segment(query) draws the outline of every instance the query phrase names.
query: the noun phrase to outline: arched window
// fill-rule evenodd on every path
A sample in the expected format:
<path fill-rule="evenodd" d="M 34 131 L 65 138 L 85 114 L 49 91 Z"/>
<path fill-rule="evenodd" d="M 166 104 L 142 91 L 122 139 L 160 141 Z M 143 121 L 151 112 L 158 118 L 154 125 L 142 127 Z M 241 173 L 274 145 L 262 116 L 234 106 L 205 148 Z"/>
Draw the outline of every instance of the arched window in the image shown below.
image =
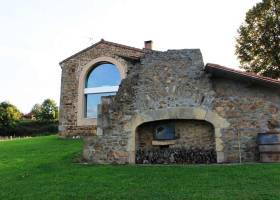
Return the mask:
<path fill-rule="evenodd" d="M 106 96 L 115 95 L 118 90 L 121 79 L 120 74 L 116 66 L 110 63 L 104 63 L 98 65 L 91 70 L 88 74 L 86 78 L 85 85 L 84 93 L 85 97 L 85 117 L 88 118 L 96 118 L 97 116 L 97 108 L 98 104 L 100 104 L 102 96 Z"/>

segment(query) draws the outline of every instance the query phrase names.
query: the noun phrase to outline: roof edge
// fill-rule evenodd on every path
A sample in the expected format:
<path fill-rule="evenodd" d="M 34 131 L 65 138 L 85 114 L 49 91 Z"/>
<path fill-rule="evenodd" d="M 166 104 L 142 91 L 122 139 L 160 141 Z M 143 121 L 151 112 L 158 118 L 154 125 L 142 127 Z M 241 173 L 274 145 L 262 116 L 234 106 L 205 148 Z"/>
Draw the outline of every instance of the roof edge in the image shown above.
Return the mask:
<path fill-rule="evenodd" d="M 125 45 L 112 42 L 108 41 L 106 41 L 103 39 L 100 40 L 100 41 L 80 51 L 76 53 L 71 56 L 68 57 L 60 62 L 59 61 L 59 65 L 61 65 L 67 61 L 79 55 L 84 52 L 85 52 L 90 49 L 98 45 L 103 43 L 104 44 L 112 45 L 115 46 L 128 49 L 136 51 L 143 52 L 144 54 L 145 50 L 138 48 Z"/>
<path fill-rule="evenodd" d="M 227 67 L 216 64 L 211 63 L 207 63 L 204 68 L 205 71 L 210 73 L 214 70 L 222 71 L 230 73 L 241 76 L 242 77 L 260 81 L 275 85 L 280 86 L 280 81 L 275 79 L 270 78 L 255 74 L 255 73 L 244 72 L 239 70 L 237 70 Z"/>

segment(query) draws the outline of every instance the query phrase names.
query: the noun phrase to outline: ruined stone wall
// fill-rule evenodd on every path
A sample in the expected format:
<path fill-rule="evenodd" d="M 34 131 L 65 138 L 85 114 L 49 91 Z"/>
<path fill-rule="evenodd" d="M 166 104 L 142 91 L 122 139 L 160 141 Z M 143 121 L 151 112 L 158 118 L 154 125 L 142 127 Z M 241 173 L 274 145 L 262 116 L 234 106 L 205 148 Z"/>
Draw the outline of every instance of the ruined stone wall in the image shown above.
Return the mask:
<path fill-rule="evenodd" d="M 212 88 L 210 80 L 203 70 L 203 62 L 200 50 L 195 49 L 193 50 L 170 50 L 166 52 L 158 52 L 154 51 L 146 53 L 144 57 L 129 70 L 126 78 L 122 82 L 119 90 L 116 96 L 110 99 L 110 102 L 104 100 L 100 110 L 100 115 L 98 123 L 102 129 L 102 134 L 85 140 L 84 157 L 88 161 L 100 163 L 112 162 L 123 163 L 134 162 L 132 154 L 134 153 L 135 149 L 133 145 L 135 134 L 132 125 L 133 117 L 140 113 L 149 110 L 163 110 L 167 108 L 178 107 L 200 107 L 206 110 L 211 108 L 214 97 L 214 92 Z M 154 116 L 155 118 L 162 116 Z"/>
<path fill-rule="evenodd" d="M 203 69 L 203 61 L 199 50 L 174 50 L 165 52 L 151 52 L 143 57 L 140 62 L 130 69 L 127 78 L 122 82 L 119 92 L 115 97 L 111 99 L 111 103 L 102 105 L 102 109 L 100 121 L 105 124 L 102 135 L 87 139 L 85 147 L 84 156 L 87 160 L 100 163 L 112 162 L 121 163 L 133 162 L 130 157 L 134 150 L 130 143 L 135 135 L 131 125 L 134 116 L 147 111 L 161 110 L 167 109 L 176 107 L 197 108 L 215 113 L 228 124 L 226 127 L 215 127 L 215 140 L 216 150 L 222 152 L 220 159 L 224 162 L 239 162 L 241 157 L 242 162 L 258 161 L 258 154 L 256 137 L 258 133 L 270 131 L 279 131 L 279 107 L 280 103 L 279 92 L 269 88 L 240 81 L 227 79 L 209 78 L 209 74 L 205 73 Z M 219 125 L 221 121 L 213 118 L 212 121 Z M 94 145 L 99 146 L 99 152 L 94 151 Z M 161 118 L 163 116 L 153 116 L 154 120 Z M 102 147 L 98 144 L 101 139 Z M 92 153 L 90 158 L 88 151 Z M 207 120 L 211 120 L 211 115 Z"/>
<path fill-rule="evenodd" d="M 171 119 L 195 119 L 208 121 L 206 127 L 202 124 L 192 123 L 180 124 L 181 128 L 176 130 L 180 133 L 183 129 L 182 140 L 176 141 L 184 146 L 194 143 L 198 146 L 216 146 L 218 161 L 227 162 L 239 162 L 240 158 L 244 162 L 258 161 L 258 154 L 256 137 L 259 132 L 280 132 L 280 94 L 279 90 L 238 80 L 216 78 L 212 77 L 203 70 L 204 66 L 201 53 L 198 49 L 188 50 L 169 50 L 165 52 L 149 51 L 144 52 L 101 43 L 93 48 L 86 51 L 68 60 L 62 64 L 62 70 L 60 112 L 60 135 L 65 137 L 75 135 L 89 135 L 85 139 L 85 144 L 83 155 L 87 161 L 97 163 L 134 163 L 134 155 L 137 145 L 136 132 L 137 126 L 142 126 L 138 121 L 153 120 Z M 95 124 L 90 125 L 78 126 L 77 121 L 78 103 L 78 85 L 82 68 L 92 60 L 104 56 L 112 57 L 127 67 L 127 77 L 122 81 L 117 95 L 103 98 Z M 173 108 L 178 108 L 175 113 L 168 113 Z M 151 110 L 149 117 L 144 114 Z M 214 138 L 209 136 L 214 132 Z M 215 129 L 208 131 L 211 126 Z"/>
<path fill-rule="evenodd" d="M 239 162 L 240 154 L 242 162 L 251 162 L 259 160 L 259 153 L 257 147 L 257 133 L 276 132 L 280 132 L 280 93 L 279 89 L 271 89 L 271 88 L 244 82 L 218 78 L 213 78 L 212 81 L 215 92 L 215 98 L 213 102 L 213 109 L 222 117 L 226 119 L 230 124 L 229 128 L 222 130 L 222 140 L 224 141 L 225 159 L 226 162 Z"/>
<path fill-rule="evenodd" d="M 212 102 L 214 92 L 212 91 L 211 84 L 207 76 L 203 70 L 204 66 L 200 50 L 195 49 L 193 50 L 171 50 L 164 52 L 155 52 L 146 56 L 145 58 L 141 60 L 141 64 L 139 67 L 139 79 L 136 87 L 137 93 L 137 97 L 135 100 L 135 108 L 139 111 L 154 109 L 161 109 L 169 107 L 185 106 L 189 107 L 202 106 L 207 107 L 211 106 L 211 100 Z"/>

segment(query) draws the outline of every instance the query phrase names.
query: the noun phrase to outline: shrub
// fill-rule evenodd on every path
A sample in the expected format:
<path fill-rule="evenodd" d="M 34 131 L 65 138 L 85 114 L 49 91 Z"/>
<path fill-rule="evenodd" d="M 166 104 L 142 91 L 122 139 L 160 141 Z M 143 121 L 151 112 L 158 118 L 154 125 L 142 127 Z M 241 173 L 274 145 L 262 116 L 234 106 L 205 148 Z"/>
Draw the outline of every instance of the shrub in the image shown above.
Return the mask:
<path fill-rule="evenodd" d="M 45 135 L 56 134 L 58 131 L 58 121 L 45 122 L 41 121 L 27 120 L 23 120 L 18 122 L 14 125 L 14 126 L 8 129 L 0 127 L 0 136 L 17 136 L 15 137 L 24 136 L 34 136 Z"/>
<path fill-rule="evenodd" d="M 7 102 L 3 102 L 1 103 L 0 104 L 0 127 L 1 127 L 9 129 L 10 128 L 16 124 L 16 122 L 20 120 L 22 116 L 21 112 L 13 105 Z"/>

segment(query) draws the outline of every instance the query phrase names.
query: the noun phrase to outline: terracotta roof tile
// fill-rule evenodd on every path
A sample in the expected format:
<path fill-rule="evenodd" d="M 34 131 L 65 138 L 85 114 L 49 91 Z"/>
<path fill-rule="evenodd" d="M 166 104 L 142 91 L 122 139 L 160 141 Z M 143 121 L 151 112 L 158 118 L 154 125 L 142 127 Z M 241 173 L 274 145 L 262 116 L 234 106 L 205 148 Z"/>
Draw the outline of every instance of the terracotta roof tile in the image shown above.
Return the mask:
<path fill-rule="evenodd" d="M 256 73 L 251 73 L 238 70 L 237 70 L 223 66 L 217 64 L 207 63 L 205 67 L 205 71 L 212 73 L 219 72 L 223 72 L 234 75 L 239 77 L 246 78 L 253 80 L 260 81 L 264 83 L 271 84 L 269 85 L 274 85 L 279 87 L 280 85 L 280 81 L 275 79 L 270 78 L 255 74 Z"/>

